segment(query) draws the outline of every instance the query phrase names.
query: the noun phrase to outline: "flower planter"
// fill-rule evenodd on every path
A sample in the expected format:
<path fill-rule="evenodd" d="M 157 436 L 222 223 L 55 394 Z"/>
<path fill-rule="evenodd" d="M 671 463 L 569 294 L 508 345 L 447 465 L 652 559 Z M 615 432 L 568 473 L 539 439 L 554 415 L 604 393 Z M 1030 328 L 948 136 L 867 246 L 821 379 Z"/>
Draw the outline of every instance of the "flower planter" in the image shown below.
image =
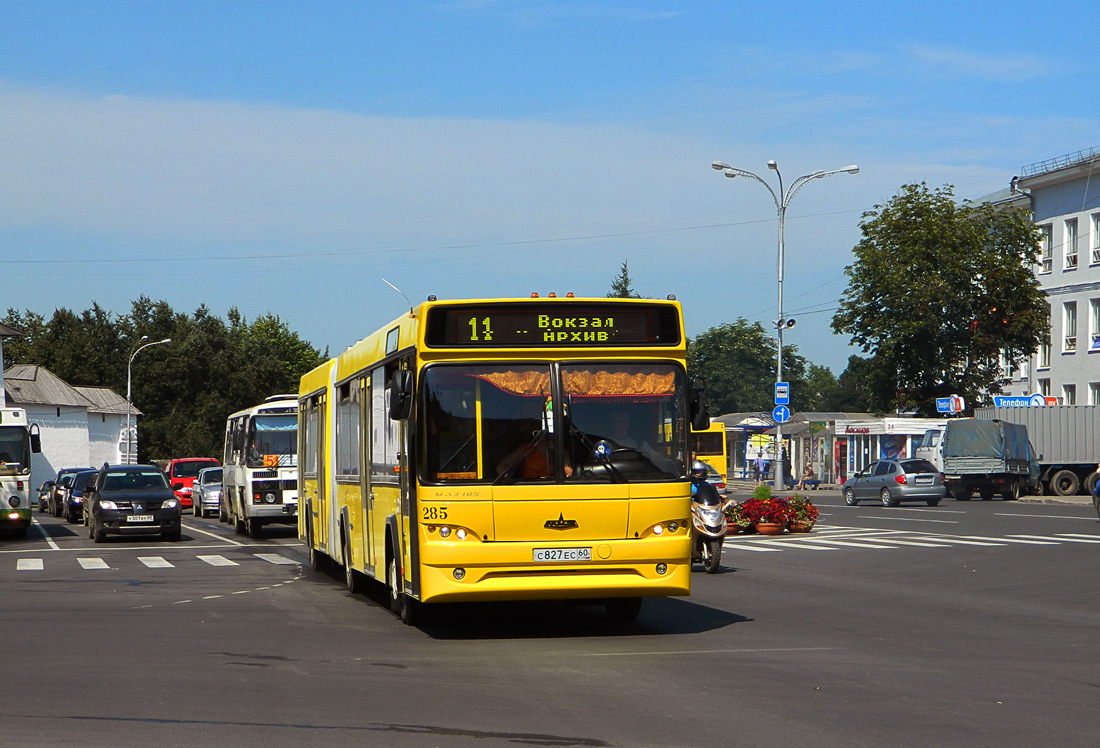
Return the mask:
<path fill-rule="evenodd" d="M 741 528 L 737 523 L 727 522 L 727 535 L 734 535 L 740 532 Z"/>
<path fill-rule="evenodd" d="M 786 528 L 786 523 L 756 522 L 755 527 L 757 532 L 762 535 L 778 535 L 783 533 Z"/>
<path fill-rule="evenodd" d="M 788 529 L 792 533 L 809 533 L 813 527 L 813 523 L 807 522 L 791 522 Z"/>

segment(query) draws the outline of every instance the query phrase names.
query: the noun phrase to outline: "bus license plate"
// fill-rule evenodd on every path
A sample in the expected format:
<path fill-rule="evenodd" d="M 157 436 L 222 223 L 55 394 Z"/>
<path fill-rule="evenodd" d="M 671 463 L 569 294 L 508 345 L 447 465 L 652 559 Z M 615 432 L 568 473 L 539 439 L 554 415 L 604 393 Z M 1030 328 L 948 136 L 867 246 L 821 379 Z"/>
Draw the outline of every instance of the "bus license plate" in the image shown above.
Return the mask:
<path fill-rule="evenodd" d="M 139 515 L 132 515 L 127 519 L 128 523 L 151 523 L 154 519 L 153 515 L 149 514 L 143 514 Z"/>
<path fill-rule="evenodd" d="M 534 549 L 534 562 L 587 562 L 591 561 L 591 547 L 585 548 L 556 548 Z"/>

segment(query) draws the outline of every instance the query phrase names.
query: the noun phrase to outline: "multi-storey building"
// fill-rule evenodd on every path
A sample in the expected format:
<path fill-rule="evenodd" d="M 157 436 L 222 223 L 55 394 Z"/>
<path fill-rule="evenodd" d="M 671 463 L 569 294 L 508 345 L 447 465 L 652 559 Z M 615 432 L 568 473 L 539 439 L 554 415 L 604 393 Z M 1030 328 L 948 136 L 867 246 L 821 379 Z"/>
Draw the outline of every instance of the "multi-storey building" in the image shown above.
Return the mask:
<path fill-rule="evenodd" d="M 1065 405 L 1100 405 L 1100 151 L 1098 147 L 1022 167 L 1021 176 L 1013 178 L 1009 191 L 988 198 L 1000 204 L 1021 204 L 1029 208 L 1041 233 L 1041 255 L 1034 271 L 1050 304 L 1050 338 L 1023 367 L 1013 371 L 1007 364 L 1004 371 L 1004 393 L 1010 395 L 1040 394 L 1057 397 Z"/>

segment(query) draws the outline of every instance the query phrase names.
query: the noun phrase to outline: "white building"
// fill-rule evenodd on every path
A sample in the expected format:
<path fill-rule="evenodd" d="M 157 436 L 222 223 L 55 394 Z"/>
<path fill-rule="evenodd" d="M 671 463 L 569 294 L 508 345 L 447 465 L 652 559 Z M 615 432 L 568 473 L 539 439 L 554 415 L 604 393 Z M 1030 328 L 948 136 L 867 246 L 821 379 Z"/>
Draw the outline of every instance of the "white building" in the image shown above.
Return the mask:
<path fill-rule="evenodd" d="M 7 406 L 26 409 L 29 423 L 37 423 L 41 432 L 42 453 L 33 455 L 31 481 L 34 488 L 56 475 L 59 469 L 69 467 L 97 467 L 106 462 L 116 464 L 125 461 L 127 400 L 108 388 L 71 386 L 40 365 L 17 364 L 2 372 Z M 136 454 L 136 424 L 139 411 L 131 409 L 132 451 Z"/>
<path fill-rule="evenodd" d="M 1025 166 L 1020 176 L 1013 179 L 1008 193 L 989 199 L 1000 204 L 1021 204 L 1030 208 L 1042 235 L 1042 254 L 1035 271 L 1050 304 L 1050 339 L 1026 365 L 1015 371 L 1005 368 L 1003 381 L 1005 394 L 1019 396 L 1038 393 L 1057 398 L 1064 405 L 1100 405 L 1100 147 Z"/>

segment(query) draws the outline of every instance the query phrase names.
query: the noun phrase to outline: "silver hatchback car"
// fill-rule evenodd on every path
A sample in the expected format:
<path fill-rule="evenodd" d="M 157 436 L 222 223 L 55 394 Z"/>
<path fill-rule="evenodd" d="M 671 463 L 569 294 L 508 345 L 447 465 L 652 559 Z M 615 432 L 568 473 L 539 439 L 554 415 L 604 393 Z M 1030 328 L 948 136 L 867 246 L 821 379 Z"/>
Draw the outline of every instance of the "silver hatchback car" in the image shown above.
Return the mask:
<path fill-rule="evenodd" d="M 201 469 L 192 487 L 192 505 L 194 517 L 204 517 L 219 513 L 220 498 L 222 492 L 223 470 L 220 466 Z"/>
<path fill-rule="evenodd" d="M 929 506 L 936 506 L 946 496 L 946 490 L 940 473 L 932 463 L 925 459 L 911 458 L 907 459 L 884 459 L 872 464 L 846 481 L 843 492 L 846 505 L 855 506 L 862 500 L 878 500 L 885 506 L 895 506 L 904 501 L 923 501 Z"/>

